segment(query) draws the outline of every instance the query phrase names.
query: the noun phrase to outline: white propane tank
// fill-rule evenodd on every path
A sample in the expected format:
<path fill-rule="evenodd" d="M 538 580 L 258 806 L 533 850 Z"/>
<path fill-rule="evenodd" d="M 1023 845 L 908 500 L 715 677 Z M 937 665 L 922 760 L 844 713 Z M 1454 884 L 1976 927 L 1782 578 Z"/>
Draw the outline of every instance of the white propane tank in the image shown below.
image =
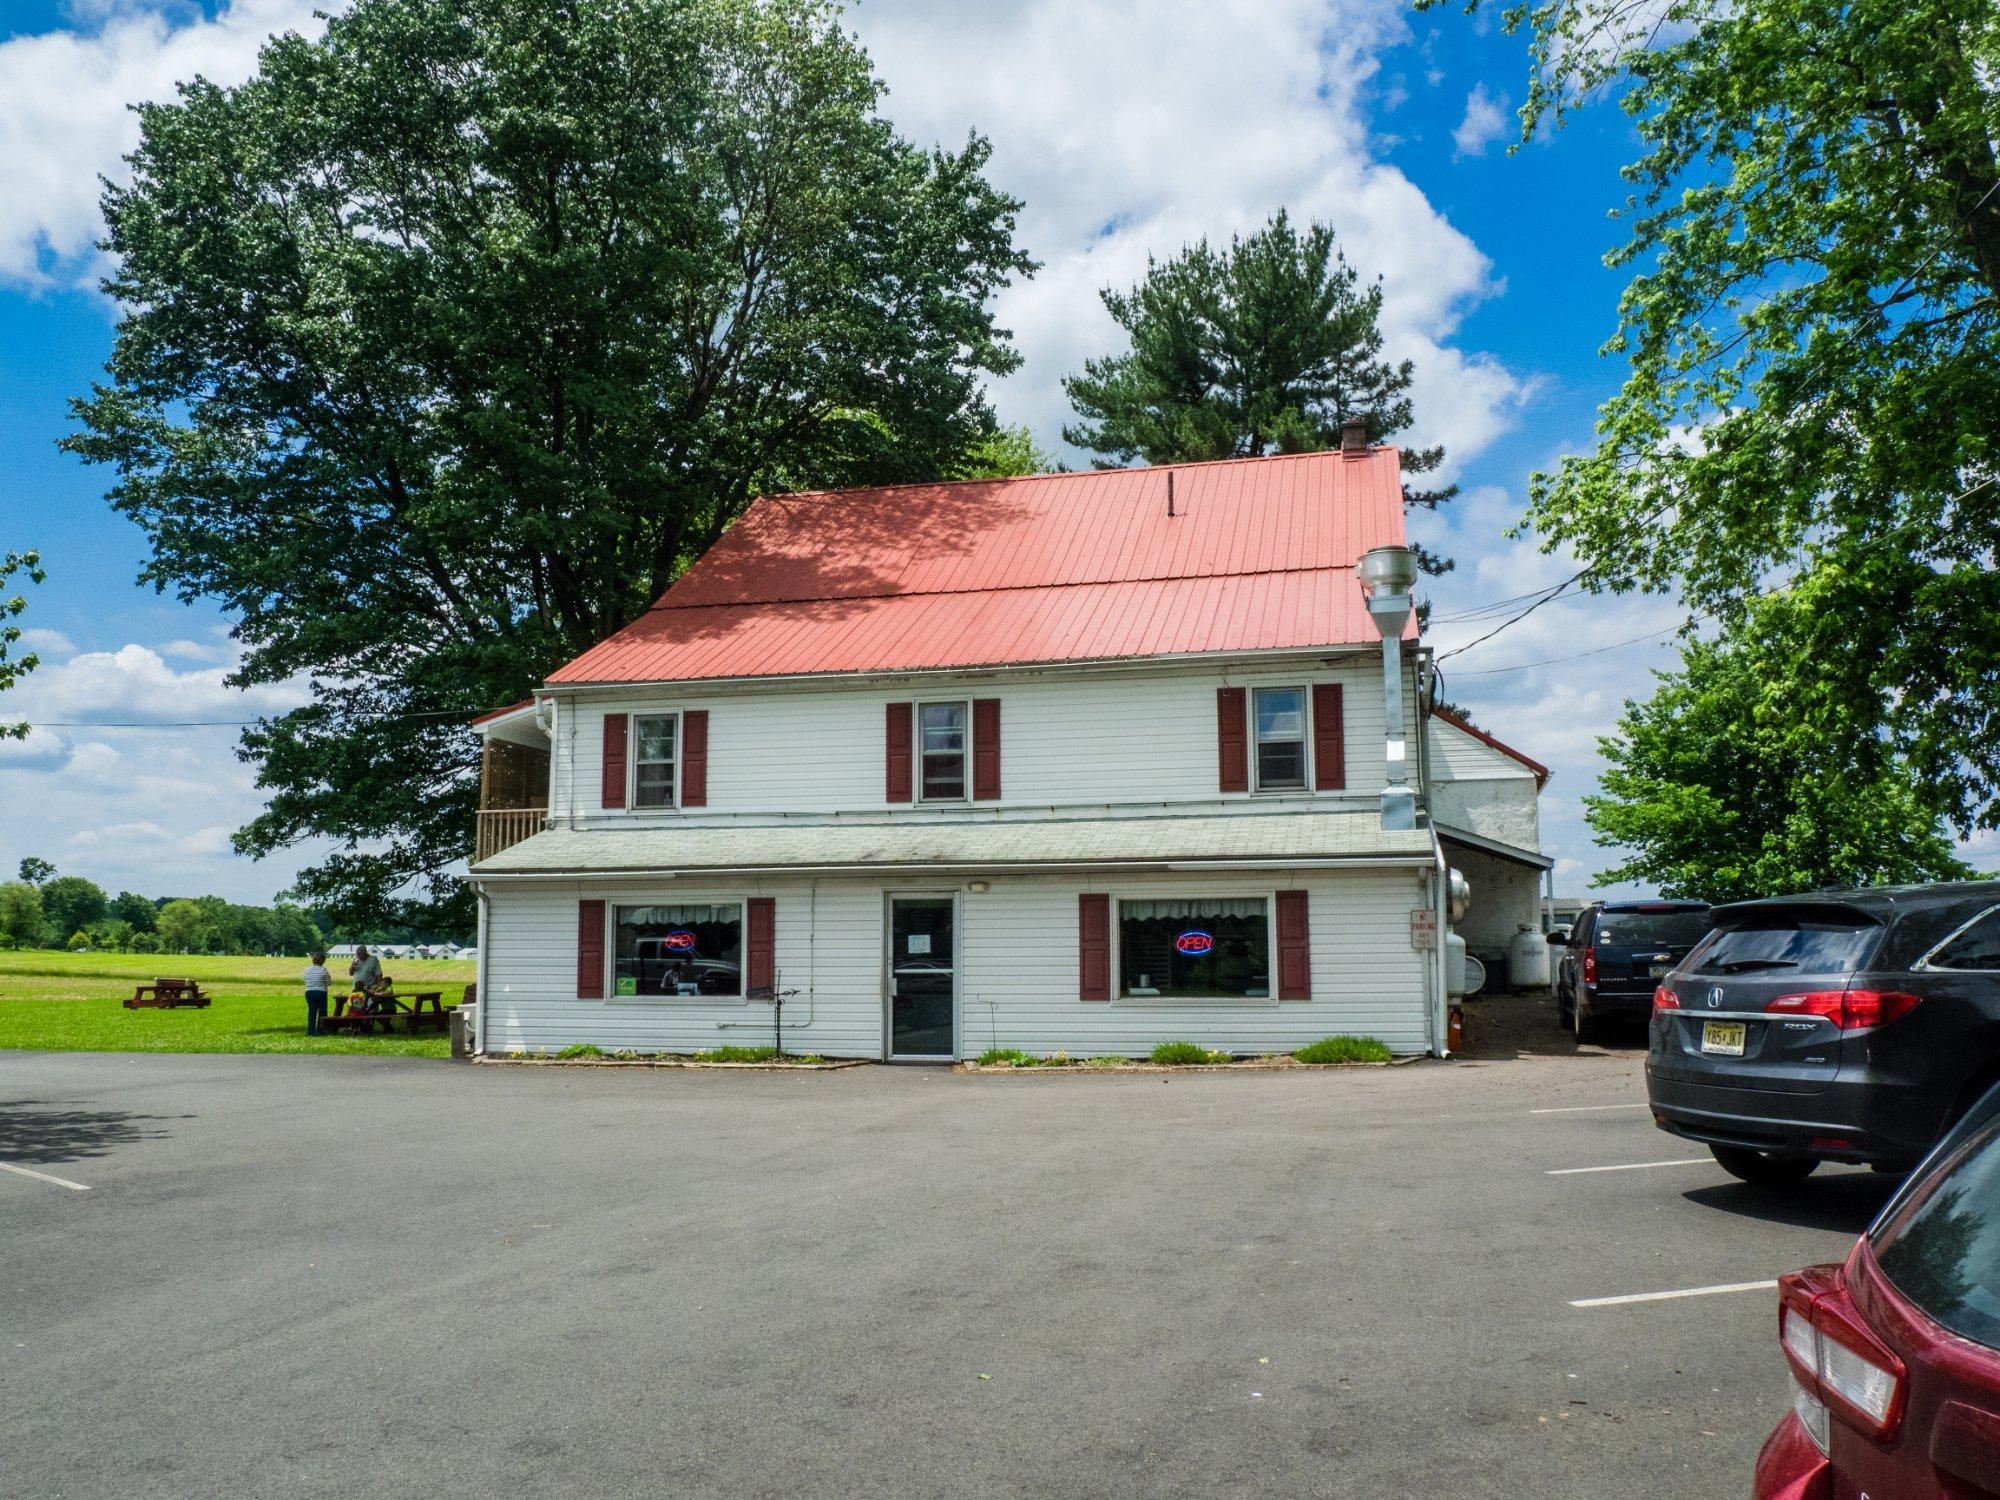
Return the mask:
<path fill-rule="evenodd" d="M 1551 981 L 1551 960 L 1550 949 L 1546 936 L 1534 927 L 1523 924 L 1510 943 L 1508 954 L 1508 977 L 1510 987 L 1515 990 L 1548 988 Z"/>
<path fill-rule="evenodd" d="M 1465 940 L 1458 933 L 1448 933 L 1445 938 L 1446 970 L 1446 986 L 1448 997 L 1461 998 L 1467 994 L 1467 974 L 1468 958 Z"/>

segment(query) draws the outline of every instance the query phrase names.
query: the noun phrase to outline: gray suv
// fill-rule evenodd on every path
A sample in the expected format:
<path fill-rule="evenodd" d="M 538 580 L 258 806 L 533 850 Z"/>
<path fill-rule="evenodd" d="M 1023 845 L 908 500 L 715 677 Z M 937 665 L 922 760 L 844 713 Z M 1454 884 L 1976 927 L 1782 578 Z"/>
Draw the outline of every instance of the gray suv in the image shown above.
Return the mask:
<path fill-rule="evenodd" d="M 1825 1160 L 1875 1164 L 1890 1171 L 1912 1167 L 1969 1105 L 2000 1077 L 2000 882 L 1963 882 L 1930 886 L 1847 890 L 1716 907 L 1711 933 L 1655 990 L 1647 1065 L 1648 1097 L 1658 1127 L 1708 1145 L 1722 1167 L 1753 1183 L 1797 1181 Z"/>

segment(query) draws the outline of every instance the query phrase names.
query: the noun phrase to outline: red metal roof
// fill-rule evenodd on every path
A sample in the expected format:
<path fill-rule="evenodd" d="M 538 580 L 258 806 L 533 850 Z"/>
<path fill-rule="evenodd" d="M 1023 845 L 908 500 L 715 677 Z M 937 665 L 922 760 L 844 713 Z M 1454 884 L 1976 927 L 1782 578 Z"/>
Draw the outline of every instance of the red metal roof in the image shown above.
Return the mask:
<path fill-rule="evenodd" d="M 1354 456 L 1332 453 L 759 498 L 732 529 L 640 618 L 553 674 L 556 683 L 662 681 L 993 666 L 1373 643 L 1378 638 L 1352 570 L 1361 552 L 1405 540 L 1398 453 L 1382 446 Z"/>

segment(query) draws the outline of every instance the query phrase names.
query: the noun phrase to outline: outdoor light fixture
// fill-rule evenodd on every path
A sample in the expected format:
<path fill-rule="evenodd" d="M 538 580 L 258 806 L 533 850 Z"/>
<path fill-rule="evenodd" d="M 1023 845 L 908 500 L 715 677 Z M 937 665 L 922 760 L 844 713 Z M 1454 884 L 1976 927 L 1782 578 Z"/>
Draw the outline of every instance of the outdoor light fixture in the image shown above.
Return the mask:
<path fill-rule="evenodd" d="M 1401 635 L 1414 607 L 1411 592 L 1417 577 L 1416 554 L 1407 546 L 1382 546 L 1362 555 L 1356 572 L 1367 595 L 1369 612 L 1382 637 L 1387 777 L 1381 800 L 1381 826 L 1388 831 L 1410 830 L 1416 827 L 1415 795 L 1406 782 L 1406 752 L 1401 685 Z"/>

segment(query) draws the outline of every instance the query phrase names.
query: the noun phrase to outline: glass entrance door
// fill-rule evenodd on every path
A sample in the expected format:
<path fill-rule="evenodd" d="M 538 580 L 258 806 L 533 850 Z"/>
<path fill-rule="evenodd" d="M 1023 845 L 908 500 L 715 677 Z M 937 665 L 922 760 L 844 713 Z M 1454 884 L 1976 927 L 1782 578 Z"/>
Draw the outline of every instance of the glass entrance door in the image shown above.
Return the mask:
<path fill-rule="evenodd" d="M 950 1059 L 954 1054 L 955 986 L 954 898 L 946 897 L 891 897 L 889 962 L 890 1056 L 894 1058 Z"/>

